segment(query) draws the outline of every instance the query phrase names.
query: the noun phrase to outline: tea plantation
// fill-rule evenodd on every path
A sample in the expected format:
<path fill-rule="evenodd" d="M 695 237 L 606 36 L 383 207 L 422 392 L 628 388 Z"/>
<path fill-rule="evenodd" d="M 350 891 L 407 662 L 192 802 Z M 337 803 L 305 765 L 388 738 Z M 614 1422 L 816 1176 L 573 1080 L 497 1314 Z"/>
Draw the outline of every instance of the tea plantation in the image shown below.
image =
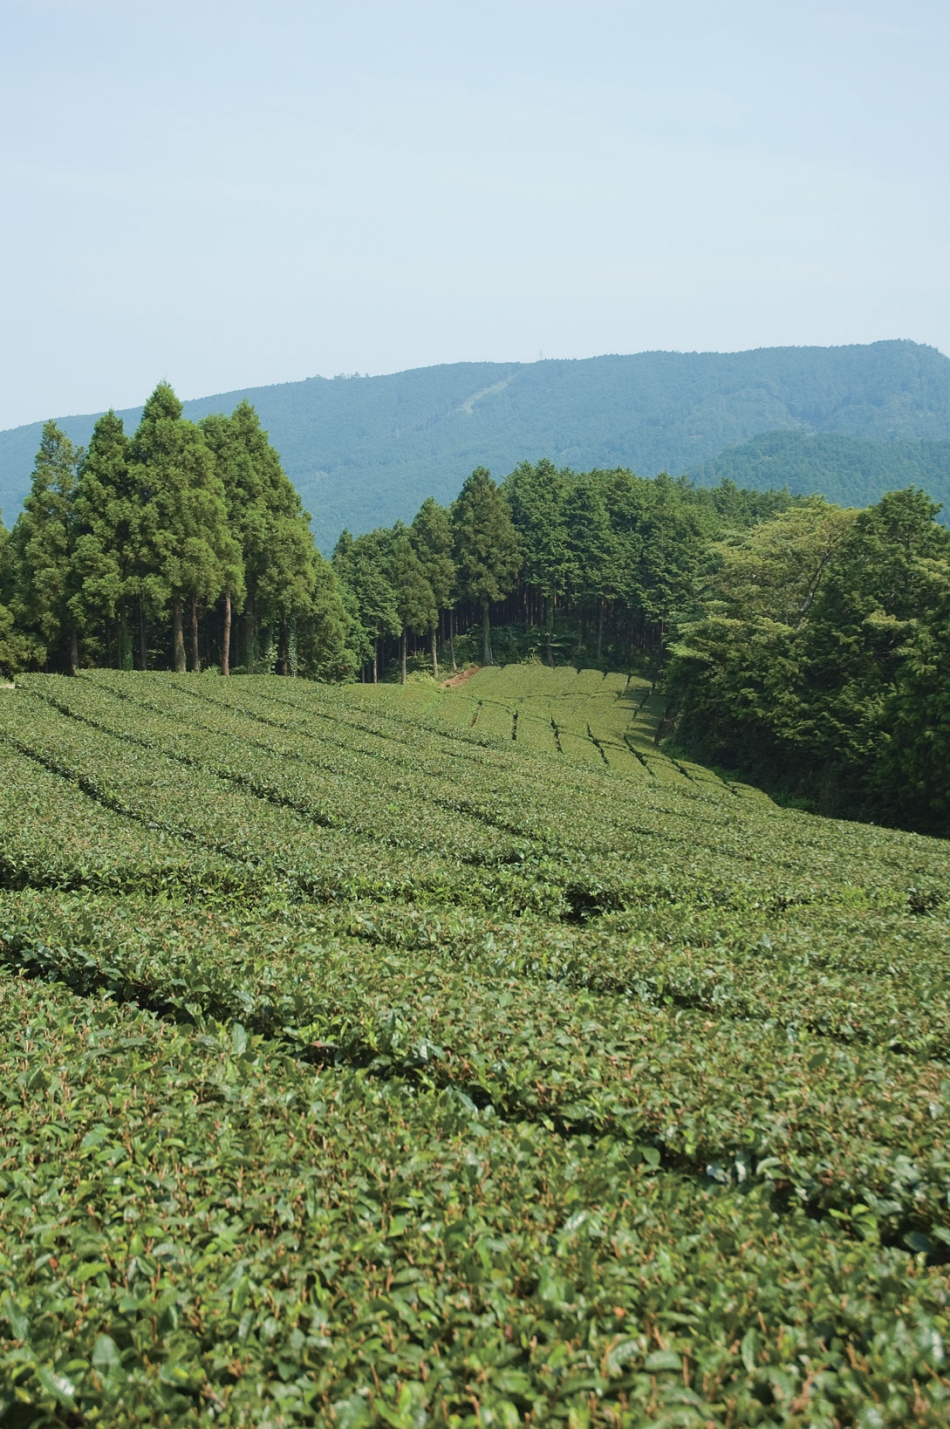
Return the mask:
<path fill-rule="evenodd" d="M 458 686 L 323 686 L 284 679 L 115 674 L 24 678 L 0 700 L 0 1425 L 393 1425 L 945 1426 L 950 1420 L 950 857 L 938 840 L 779 809 L 761 794 L 665 757 L 654 742 L 664 703 L 644 681 L 570 669 L 486 669 Z"/>

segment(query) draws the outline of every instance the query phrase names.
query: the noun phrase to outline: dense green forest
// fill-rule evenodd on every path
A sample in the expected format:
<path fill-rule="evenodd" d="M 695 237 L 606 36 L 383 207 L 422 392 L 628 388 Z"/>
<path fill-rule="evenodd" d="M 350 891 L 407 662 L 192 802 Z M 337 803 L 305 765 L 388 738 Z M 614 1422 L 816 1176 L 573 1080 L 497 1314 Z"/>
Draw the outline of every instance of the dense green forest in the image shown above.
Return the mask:
<path fill-rule="evenodd" d="M 936 522 L 939 507 L 912 486 L 860 511 L 783 491 L 755 492 L 727 480 L 710 489 L 664 475 L 645 480 L 622 468 L 578 473 L 547 460 L 521 463 L 499 484 L 479 465 L 448 507 L 427 496 L 411 521 L 340 538 L 329 563 L 318 551 L 301 503 L 250 403 L 191 424 L 170 387 L 159 384 L 131 438 L 114 412 L 101 417 L 84 452 L 52 422 L 44 428 L 26 506 L 9 534 L 0 526 L 0 673 L 90 667 L 295 674 L 332 681 L 401 679 L 417 668 L 439 677 L 465 663 L 522 660 L 646 671 L 674 697 L 665 733 L 689 753 L 822 811 L 877 819 L 939 833 L 950 830 L 950 532 Z"/>
<path fill-rule="evenodd" d="M 407 522 L 429 494 L 445 505 L 455 497 L 464 478 L 480 463 L 497 473 L 509 472 L 520 461 L 547 458 L 576 470 L 626 468 L 645 474 L 693 472 L 723 452 L 768 432 L 827 433 L 874 442 L 872 482 L 864 490 L 831 490 L 829 462 L 818 461 L 813 485 L 796 485 L 801 455 L 784 470 L 771 453 L 731 474 L 738 486 L 822 492 L 831 499 L 868 504 L 890 490 L 914 482 L 950 504 L 946 468 L 911 471 L 899 444 L 950 440 L 950 360 L 934 349 L 910 342 L 894 341 L 834 348 L 777 348 L 738 353 L 653 353 L 531 363 L 456 363 L 377 377 L 319 378 L 186 401 L 183 414 L 194 422 L 246 400 L 255 407 L 314 523 L 319 545 L 327 556 L 344 526 L 356 534 L 400 520 Z M 14 520 L 28 491 L 41 424 L 0 433 L 0 507 Z M 58 418 L 57 424 L 76 445 L 89 445 L 95 417 Z M 129 432 L 141 419 L 141 408 L 120 413 Z M 701 484 L 717 484 L 721 475 L 701 476 Z"/>
<path fill-rule="evenodd" d="M 875 441 L 838 434 L 781 430 L 765 433 L 737 447 L 732 447 L 691 470 L 687 475 L 699 485 L 715 486 L 724 481 L 754 489 L 788 488 L 793 494 L 819 494 L 838 504 L 863 507 L 878 501 L 888 491 L 914 484 L 946 501 L 950 501 L 950 441 Z"/>
<path fill-rule="evenodd" d="M 3 542 L 0 669 L 73 670 L 83 666 L 292 673 L 331 679 L 374 678 L 398 661 L 403 676 L 423 647 L 437 675 L 440 646 L 456 664 L 456 629 L 462 631 L 462 654 L 492 663 L 491 624 L 502 625 L 502 653 L 527 654 L 540 649 L 549 663 L 579 656 L 589 646 L 597 661 L 656 657 L 693 582 L 706 541 L 774 514 L 793 501 L 786 493 L 745 493 L 729 483 L 709 492 L 669 478 L 641 479 L 622 469 L 578 475 L 546 461 L 518 466 L 500 487 L 478 466 L 449 508 L 427 497 L 410 523 L 340 537 L 331 563 L 320 556 L 298 498 L 250 403 L 191 424 L 170 387 L 159 384 L 131 438 L 113 411 L 98 420 L 87 450 L 78 449 L 54 422 L 45 425 L 24 510 Z"/>
<path fill-rule="evenodd" d="M 267 669 L 334 678 L 344 673 L 346 614 L 333 572 L 317 551 L 301 502 L 249 403 L 240 403 L 231 416 L 209 415 L 199 426 L 185 420 L 175 392 L 164 382 L 153 392 L 131 439 L 114 411 L 98 419 L 87 450 L 78 449 L 53 421 L 45 424 L 24 509 L 10 533 L 0 530 L 0 671 L 34 668 L 75 671 L 81 664 L 143 670 L 154 666 L 196 671 L 214 663 L 227 675 L 235 658 L 245 670 Z"/>

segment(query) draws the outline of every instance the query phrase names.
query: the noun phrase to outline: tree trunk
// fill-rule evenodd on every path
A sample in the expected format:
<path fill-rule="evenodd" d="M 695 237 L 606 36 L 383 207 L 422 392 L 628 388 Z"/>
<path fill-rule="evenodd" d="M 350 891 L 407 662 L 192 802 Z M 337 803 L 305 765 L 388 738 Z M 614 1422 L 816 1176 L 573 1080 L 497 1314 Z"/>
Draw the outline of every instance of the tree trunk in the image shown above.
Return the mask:
<path fill-rule="evenodd" d="M 451 661 L 451 666 L 453 674 L 457 673 L 457 668 L 455 650 L 455 613 L 454 609 L 449 612 L 449 642 Z"/>
<path fill-rule="evenodd" d="M 374 639 L 373 646 L 372 675 L 372 684 L 378 684 L 378 639 Z"/>
<path fill-rule="evenodd" d="M 282 618 L 280 622 L 279 633 L 278 671 L 281 676 L 287 676 L 289 671 L 288 629 L 286 618 Z"/>
<path fill-rule="evenodd" d="M 253 599 L 249 599 L 245 619 L 245 655 L 244 666 L 251 675 L 257 673 L 258 651 L 258 635 L 256 613 Z"/>
<path fill-rule="evenodd" d="M 118 669 L 123 670 L 133 669 L 132 646 L 128 628 L 128 617 L 127 612 L 124 607 L 119 611 L 118 624 Z"/>
<path fill-rule="evenodd" d="M 78 634 L 74 626 L 70 632 L 70 674 L 74 676 L 78 673 L 79 662 Z"/>
<path fill-rule="evenodd" d="M 433 674 L 436 681 L 439 679 L 439 669 L 437 655 L 437 632 L 434 626 L 431 631 L 431 653 L 433 669 Z"/>
<path fill-rule="evenodd" d="M 403 628 L 401 640 L 401 683 L 404 687 L 407 682 L 407 645 L 408 641 L 407 637 L 408 633 L 405 627 Z"/>
<path fill-rule="evenodd" d="M 483 648 L 483 662 L 486 666 L 493 664 L 490 640 L 490 618 L 489 603 L 486 599 L 482 604 Z"/>
<path fill-rule="evenodd" d="M 197 599 L 193 594 L 190 604 L 191 626 L 191 648 L 192 669 L 194 673 L 200 673 L 199 630 L 198 622 Z"/>
<path fill-rule="evenodd" d="M 226 677 L 230 675 L 230 652 L 232 617 L 232 604 L 230 592 L 226 592 L 224 598 L 224 615 L 222 641 L 221 666 L 221 674 Z"/>
<path fill-rule="evenodd" d="M 597 646 L 597 660 L 599 664 L 602 659 L 604 620 L 604 612 L 605 602 L 602 596 L 599 601 L 598 623 Z"/>
<path fill-rule="evenodd" d="M 183 627 L 182 601 L 177 597 L 172 603 L 174 668 L 176 673 L 186 673 L 186 662 Z"/>
<path fill-rule="evenodd" d="M 547 663 L 553 669 L 555 665 L 551 642 L 552 638 L 553 616 L 553 602 L 549 596 L 545 601 L 545 609 L 544 613 Z"/>
<path fill-rule="evenodd" d="M 145 610 L 143 602 L 139 601 L 139 654 L 140 660 L 139 669 L 143 672 L 147 670 L 147 643 Z"/>

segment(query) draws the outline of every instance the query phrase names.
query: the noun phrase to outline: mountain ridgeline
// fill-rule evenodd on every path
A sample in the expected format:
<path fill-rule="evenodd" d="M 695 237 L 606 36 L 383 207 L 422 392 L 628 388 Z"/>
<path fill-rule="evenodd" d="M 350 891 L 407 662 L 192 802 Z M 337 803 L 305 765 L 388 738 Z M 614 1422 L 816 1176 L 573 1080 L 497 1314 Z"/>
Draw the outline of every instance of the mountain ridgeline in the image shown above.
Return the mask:
<path fill-rule="evenodd" d="M 233 408 L 243 399 L 253 405 L 313 521 L 319 547 L 328 555 L 343 527 L 357 533 L 410 518 L 429 494 L 444 504 L 456 496 L 465 477 L 479 464 L 501 477 L 525 460 L 581 470 L 624 467 L 647 477 L 663 470 L 713 486 L 725 476 L 750 489 L 787 488 L 794 493 L 822 492 L 829 500 L 862 505 L 877 501 L 886 491 L 913 484 L 950 504 L 950 358 L 907 340 L 865 345 L 763 349 L 732 354 L 663 352 L 532 363 L 459 363 L 376 377 L 320 378 L 211 396 L 184 402 L 184 415 L 192 421 Z M 15 517 L 27 493 L 42 426 L 38 423 L 0 433 L 0 506 L 8 522 Z M 96 417 L 79 416 L 60 419 L 57 424 L 76 445 L 87 445 Z M 142 409 L 121 412 L 127 431 L 137 427 Z"/>

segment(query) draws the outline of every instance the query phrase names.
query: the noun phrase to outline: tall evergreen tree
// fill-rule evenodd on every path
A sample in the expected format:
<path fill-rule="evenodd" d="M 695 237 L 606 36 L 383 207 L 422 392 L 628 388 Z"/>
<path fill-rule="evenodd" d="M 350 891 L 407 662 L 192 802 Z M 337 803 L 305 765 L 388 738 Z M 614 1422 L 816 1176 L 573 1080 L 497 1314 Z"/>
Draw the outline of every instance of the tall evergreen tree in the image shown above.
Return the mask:
<path fill-rule="evenodd" d="M 545 631 L 548 663 L 553 664 L 552 642 L 554 619 L 559 599 L 569 587 L 571 568 L 566 502 L 575 478 L 569 470 L 559 470 L 546 458 L 534 465 L 523 462 L 505 479 L 501 489 L 509 505 L 522 546 L 522 577 L 541 604 L 541 623 Z"/>
<path fill-rule="evenodd" d="M 483 660 L 486 665 L 492 663 L 490 636 L 490 605 L 505 597 L 513 588 L 519 572 L 521 557 L 519 540 L 508 505 L 486 468 L 480 466 L 466 480 L 452 510 L 455 539 L 455 554 L 460 594 L 482 608 Z"/>
<path fill-rule="evenodd" d="M 288 643 L 291 629 L 311 612 L 314 589 L 328 589 L 326 573 L 321 571 L 307 514 L 303 510 L 297 491 L 287 477 L 253 406 L 242 400 L 230 418 L 218 415 L 206 417 L 200 424 L 206 440 L 215 454 L 218 472 L 225 487 L 231 529 L 240 545 L 243 569 L 244 603 L 244 666 L 252 672 L 258 666 L 262 636 L 276 637 L 279 669 L 286 674 L 289 662 Z M 225 627 L 230 629 L 230 611 L 239 593 L 225 590 Z M 230 647 L 230 639 L 223 640 L 223 649 Z"/>
<path fill-rule="evenodd" d="M 141 423 L 131 443 L 132 474 L 138 486 L 139 507 L 138 516 L 144 571 L 141 583 L 143 605 L 154 613 L 171 610 L 174 669 L 181 674 L 187 667 L 184 640 L 184 613 L 187 606 L 191 611 L 193 669 L 198 667 L 198 603 L 215 602 L 224 590 L 240 586 L 242 579 L 240 547 L 231 532 L 223 483 L 217 472 L 215 458 L 197 427 L 182 419 L 182 406 L 168 383 L 160 383 L 146 404 Z"/>
<path fill-rule="evenodd" d="M 113 643 L 118 668 L 132 668 L 132 647 L 130 617 L 138 591 L 139 565 L 136 545 L 138 508 L 137 493 L 129 472 L 129 445 L 121 419 L 111 410 L 97 421 L 87 450 L 80 465 L 75 497 L 75 550 L 73 560 L 76 588 L 70 603 L 77 624 L 90 633 L 98 627 L 105 631 L 104 648 Z M 114 643 L 109 637 L 108 626 L 115 625 Z"/>
<path fill-rule="evenodd" d="M 432 628 L 437 618 L 437 608 L 433 591 L 426 578 L 423 566 L 416 553 L 407 528 L 398 522 L 392 532 L 385 558 L 385 567 L 387 578 L 395 594 L 395 603 L 400 625 L 401 655 L 401 683 L 405 686 L 407 675 L 407 652 L 409 632 L 421 633 Z"/>
<path fill-rule="evenodd" d="M 614 594 L 615 543 L 607 509 L 597 484 L 590 479 L 577 481 L 564 503 L 564 516 L 568 534 L 568 549 L 570 565 L 570 582 L 572 593 L 583 609 L 592 605 L 597 610 L 597 661 L 602 659 L 604 614 L 607 599 Z"/>
<path fill-rule="evenodd" d="M 0 674 L 5 678 L 17 672 L 25 662 L 26 652 L 23 647 L 23 642 L 14 629 L 13 615 L 10 606 L 13 594 L 13 574 L 12 545 L 9 532 L 0 518 Z"/>
<path fill-rule="evenodd" d="M 44 425 L 29 492 L 11 537 L 15 567 L 12 615 L 27 641 L 33 661 L 45 666 L 58 660 L 75 672 L 79 665 L 78 628 L 70 599 L 75 594 L 73 560 L 75 541 L 74 498 L 77 480 L 76 469 L 82 454 L 52 420 Z"/>
<path fill-rule="evenodd" d="M 429 496 L 423 503 L 410 528 L 411 541 L 433 596 L 434 612 L 429 630 L 431 655 L 434 679 L 439 679 L 437 640 L 437 626 L 440 612 L 450 607 L 454 600 L 456 572 L 453 556 L 453 533 L 449 512 Z"/>

